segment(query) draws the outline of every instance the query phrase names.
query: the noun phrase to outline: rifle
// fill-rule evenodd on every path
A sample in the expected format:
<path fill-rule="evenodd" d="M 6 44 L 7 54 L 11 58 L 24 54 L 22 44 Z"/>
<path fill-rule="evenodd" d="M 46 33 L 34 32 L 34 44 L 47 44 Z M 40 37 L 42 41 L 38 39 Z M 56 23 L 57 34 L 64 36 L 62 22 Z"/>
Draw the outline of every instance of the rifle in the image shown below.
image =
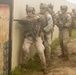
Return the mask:
<path fill-rule="evenodd" d="M 26 27 L 28 31 L 31 35 L 34 40 L 37 40 L 35 39 L 36 37 L 37 31 L 35 27 L 36 27 L 35 22 L 34 24 L 34 20 L 30 20 L 26 19 L 22 20 L 18 19 L 14 19 L 14 21 L 18 21 L 21 25 L 25 25 L 25 27 Z"/>
<path fill-rule="evenodd" d="M 31 35 L 35 42 L 36 38 L 36 35 L 37 31 L 34 24 L 32 22 L 28 22 L 30 23 L 28 24 L 29 26 L 30 31 L 29 29 L 29 31 Z"/>
<path fill-rule="evenodd" d="M 61 16 L 63 15 L 59 13 L 58 17 L 59 15 L 58 19 L 59 23 L 59 28 L 61 29 L 64 25 L 65 22 L 63 21 L 65 20 L 63 16 Z"/>
<path fill-rule="evenodd" d="M 12 20 L 15 21 L 21 21 L 23 20 L 17 19 Z"/>
<path fill-rule="evenodd" d="M 58 17 L 59 15 L 58 19 L 59 23 L 59 28 L 61 29 L 63 25 L 62 20 L 62 15 L 59 13 Z"/>
<path fill-rule="evenodd" d="M 28 24 L 29 21 L 25 19 L 24 20 L 16 19 L 12 20 L 14 21 L 18 21 L 21 25 L 25 25 Z"/>

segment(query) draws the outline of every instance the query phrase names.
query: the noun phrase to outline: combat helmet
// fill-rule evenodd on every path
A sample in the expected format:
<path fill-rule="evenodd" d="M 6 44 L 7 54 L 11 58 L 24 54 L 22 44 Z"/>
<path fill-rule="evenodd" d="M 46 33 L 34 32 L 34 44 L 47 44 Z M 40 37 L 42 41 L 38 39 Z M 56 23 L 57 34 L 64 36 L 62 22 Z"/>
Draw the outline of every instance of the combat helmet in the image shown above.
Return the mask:
<path fill-rule="evenodd" d="M 60 6 L 60 9 L 63 10 L 67 11 L 68 9 L 69 8 L 65 5 Z"/>
<path fill-rule="evenodd" d="M 30 12 L 35 13 L 35 8 L 31 6 L 26 5 L 26 13 Z"/>
<path fill-rule="evenodd" d="M 50 3 L 49 5 L 48 3 L 48 7 L 52 9 L 53 9 L 54 6 Z"/>
<path fill-rule="evenodd" d="M 45 3 L 41 3 L 40 6 L 40 8 L 45 8 L 46 10 L 47 6 Z"/>

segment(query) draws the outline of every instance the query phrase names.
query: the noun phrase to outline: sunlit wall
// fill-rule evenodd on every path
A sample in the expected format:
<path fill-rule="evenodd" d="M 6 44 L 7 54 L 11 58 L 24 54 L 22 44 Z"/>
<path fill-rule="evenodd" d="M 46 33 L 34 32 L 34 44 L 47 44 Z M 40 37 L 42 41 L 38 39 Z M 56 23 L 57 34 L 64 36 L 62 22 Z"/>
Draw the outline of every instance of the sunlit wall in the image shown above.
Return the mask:
<path fill-rule="evenodd" d="M 59 9 L 60 5 L 65 4 L 68 6 L 69 6 L 69 11 L 72 11 L 70 10 L 76 6 L 68 2 L 66 2 L 63 0 L 14 0 L 14 6 L 13 15 L 13 19 L 20 19 L 26 16 L 26 14 L 25 10 L 26 4 L 30 4 L 28 5 L 35 7 L 36 11 L 37 14 L 39 11 L 39 6 L 41 2 L 42 4 L 42 2 L 47 4 L 51 2 L 54 6 L 54 10 L 57 12 Z M 20 51 L 22 50 L 21 46 L 22 47 L 24 35 L 24 28 L 19 25 L 18 23 L 13 21 L 12 32 L 12 69 L 13 69 L 19 64 L 20 56 L 19 58 L 20 55 Z M 53 40 L 54 39 L 58 37 L 58 31 L 57 27 L 55 27 L 54 36 Z"/>

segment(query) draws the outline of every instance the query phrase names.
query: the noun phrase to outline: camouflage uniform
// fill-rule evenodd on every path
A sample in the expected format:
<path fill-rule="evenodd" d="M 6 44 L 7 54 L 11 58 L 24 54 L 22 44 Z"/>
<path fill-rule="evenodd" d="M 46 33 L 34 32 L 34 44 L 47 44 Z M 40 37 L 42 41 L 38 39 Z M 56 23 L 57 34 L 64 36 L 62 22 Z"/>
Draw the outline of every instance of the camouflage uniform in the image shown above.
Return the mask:
<path fill-rule="evenodd" d="M 51 55 L 51 48 L 50 48 L 51 42 L 53 41 L 51 40 L 51 31 L 53 27 L 53 19 L 52 19 L 52 16 L 49 14 L 49 12 L 47 11 L 47 5 L 43 3 L 40 4 L 40 14 L 42 14 L 44 17 L 46 22 L 47 22 L 45 23 L 44 28 L 43 28 L 45 32 L 44 33 L 46 37 L 46 38 L 44 37 L 45 55 L 46 55 L 46 61 L 48 65 L 50 65 L 50 55 Z M 46 34 L 45 33 L 46 33 Z"/>
<path fill-rule="evenodd" d="M 72 9 L 72 12 L 67 12 L 71 15 L 72 19 L 72 22 L 70 27 L 69 28 L 69 36 L 73 35 L 72 34 L 72 30 L 75 29 L 76 29 L 76 10 L 74 9 Z"/>
<path fill-rule="evenodd" d="M 32 26 L 31 27 L 30 29 L 29 24 L 28 22 L 28 25 L 22 24 L 24 25 L 25 25 L 26 28 L 25 31 L 26 29 L 25 33 L 25 37 L 24 42 L 22 47 L 23 49 L 22 56 L 22 60 L 21 65 L 26 67 L 27 63 L 30 58 L 30 51 L 31 49 L 30 48 L 33 43 L 34 43 L 36 47 L 36 51 L 38 54 L 40 58 L 41 63 L 43 67 L 44 70 L 46 67 L 46 63 L 45 59 L 44 50 L 45 49 L 43 43 L 43 42 L 40 36 L 36 33 L 36 34 L 35 38 L 32 37 L 31 32 L 34 31 L 36 29 L 37 31 L 39 24 L 38 26 L 38 22 L 36 22 L 33 30 L 31 31 L 30 31 L 32 28 Z M 23 19 L 25 21 L 26 20 L 30 20 L 34 22 L 31 22 L 31 25 L 34 25 L 33 24 L 37 18 L 38 20 L 39 18 L 39 17 L 35 15 L 35 11 L 33 9 L 35 8 L 28 6 L 27 7 L 26 12 L 28 16 Z M 23 23 L 19 23 L 21 24 Z M 31 13 L 33 14 L 30 14 Z M 34 19 L 34 20 L 33 21 L 33 19 Z"/>
<path fill-rule="evenodd" d="M 74 9 L 72 9 L 72 14 L 71 12 L 72 20 L 72 26 L 73 24 L 72 28 L 75 29 L 76 29 L 76 10 Z"/>
<path fill-rule="evenodd" d="M 58 57 L 64 57 L 63 61 L 64 60 L 68 60 L 69 59 L 68 56 L 68 49 L 67 45 L 69 40 L 69 27 L 71 26 L 72 18 L 71 17 L 67 12 L 68 7 L 64 5 L 63 5 L 59 8 L 61 8 L 61 13 L 57 15 L 57 19 L 56 23 L 57 21 L 56 25 L 58 26 L 59 30 L 59 40 L 62 53 L 62 55 Z"/>
<path fill-rule="evenodd" d="M 55 11 L 53 11 L 53 7 L 54 7 L 51 3 L 49 4 L 48 5 L 48 11 L 51 15 L 53 19 L 53 26 L 55 26 L 56 16 Z"/>
<path fill-rule="evenodd" d="M 56 15 L 54 11 L 53 12 L 53 7 L 54 7 L 51 3 L 49 4 L 48 5 L 48 11 L 52 17 L 53 21 L 53 27 L 51 33 L 52 38 L 50 39 L 53 39 L 53 35 L 55 23 L 56 19 Z"/>

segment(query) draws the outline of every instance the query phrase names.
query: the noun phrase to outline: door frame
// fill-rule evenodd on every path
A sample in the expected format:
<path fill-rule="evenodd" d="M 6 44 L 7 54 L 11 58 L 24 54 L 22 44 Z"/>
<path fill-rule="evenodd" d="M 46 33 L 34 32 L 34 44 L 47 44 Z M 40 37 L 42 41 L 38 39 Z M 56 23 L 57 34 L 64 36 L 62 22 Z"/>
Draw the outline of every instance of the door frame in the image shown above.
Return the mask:
<path fill-rule="evenodd" d="M 0 0 L 0 6 L 1 4 L 8 5 L 10 8 L 10 15 L 9 28 L 9 49 L 8 62 L 8 68 L 9 66 L 8 71 L 8 75 L 10 75 L 11 71 L 11 65 L 12 53 L 12 22 L 13 10 L 13 0 Z"/>

